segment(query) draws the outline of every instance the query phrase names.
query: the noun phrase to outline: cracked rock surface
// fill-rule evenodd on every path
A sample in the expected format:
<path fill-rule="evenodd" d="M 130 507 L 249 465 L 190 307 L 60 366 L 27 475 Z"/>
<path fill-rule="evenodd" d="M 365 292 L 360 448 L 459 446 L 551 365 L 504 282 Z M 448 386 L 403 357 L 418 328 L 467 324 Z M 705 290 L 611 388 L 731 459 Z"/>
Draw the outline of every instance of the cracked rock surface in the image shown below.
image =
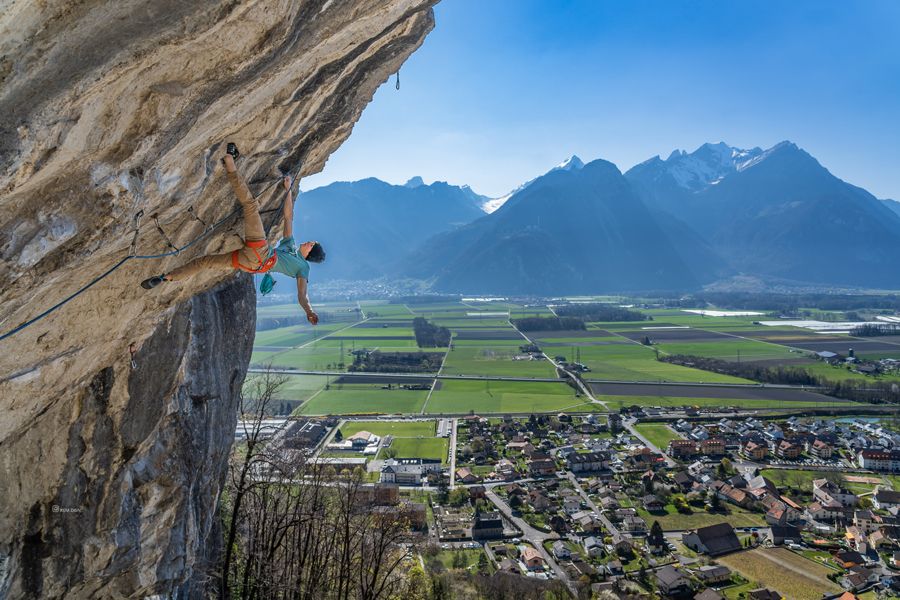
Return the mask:
<path fill-rule="evenodd" d="M 279 172 L 308 175 L 321 170 L 328 156 L 345 140 L 377 87 L 419 46 L 433 26 L 432 0 L 175 1 L 99 0 L 0 0 L 0 336 L 34 317 L 117 265 L 134 244 L 139 255 L 157 254 L 186 244 L 237 207 L 218 161 L 226 141 L 236 141 L 243 152 L 238 167 L 260 199 L 271 238 L 278 234 Z M 149 596 L 200 597 L 214 539 L 215 511 L 235 428 L 237 399 L 249 359 L 255 326 L 255 293 L 249 275 L 210 274 L 145 292 L 137 283 L 203 253 L 228 251 L 240 245 L 241 224 L 233 217 L 176 257 L 129 261 L 60 309 L 0 343 L 0 598 L 135 598 Z M 128 349 L 133 342 L 137 350 L 133 370 Z M 135 239 L 135 215 L 144 214 Z"/>

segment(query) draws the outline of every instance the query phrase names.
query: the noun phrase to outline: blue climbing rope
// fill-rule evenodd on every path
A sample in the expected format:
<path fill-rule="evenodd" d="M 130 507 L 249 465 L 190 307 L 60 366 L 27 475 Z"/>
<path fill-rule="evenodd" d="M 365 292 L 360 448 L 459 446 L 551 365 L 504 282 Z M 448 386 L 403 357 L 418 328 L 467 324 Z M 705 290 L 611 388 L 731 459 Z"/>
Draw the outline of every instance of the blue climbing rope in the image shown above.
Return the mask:
<path fill-rule="evenodd" d="M 174 246 L 162 230 L 157 221 L 157 227 L 172 250 L 157 254 L 140 255 L 134 253 L 139 229 L 136 224 L 135 234 L 129 254 L 123 258 L 105 272 L 95 278 L 75 292 L 33 318 L 26 321 L 0 336 L 0 342 L 12 336 L 49 315 L 77 297 L 113 273 L 130 260 L 142 260 L 159 259 L 179 254 L 203 239 L 237 214 L 241 210 L 238 208 L 233 210 L 224 217 L 206 228 L 202 233 L 180 248 Z M 259 192 L 257 196 L 262 196 L 274 185 L 284 180 L 282 176 Z M 259 212 L 265 214 L 283 209 L 287 195 L 285 195 L 278 208 L 268 209 Z M 292 188 L 296 177 L 299 173 L 301 166 L 298 166 L 291 179 Z M 189 211 L 198 221 L 203 222 L 193 214 L 193 207 Z M 141 210 L 135 219 L 137 223 L 142 212 Z M 265 233 L 268 237 L 268 229 Z"/>

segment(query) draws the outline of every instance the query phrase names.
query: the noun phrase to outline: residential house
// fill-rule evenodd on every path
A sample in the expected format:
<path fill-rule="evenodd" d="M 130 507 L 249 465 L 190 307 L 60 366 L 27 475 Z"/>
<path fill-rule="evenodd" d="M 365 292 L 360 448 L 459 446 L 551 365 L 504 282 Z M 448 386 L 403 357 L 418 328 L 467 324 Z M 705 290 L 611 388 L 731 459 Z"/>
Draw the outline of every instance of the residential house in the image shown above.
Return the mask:
<path fill-rule="evenodd" d="M 649 494 L 642 497 L 642 504 L 645 510 L 649 512 L 660 512 L 665 510 L 665 502 L 664 502 L 656 496 L 652 494 Z"/>
<path fill-rule="evenodd" d="M 741 549 L 741 545 L 730 523 L 720 523 L 718 524 L 687 531 L 682 534 L 682 540 L 684 544 L 696 552 L 716 556 Z"/>
<path fill-rule="evenodd" d="M 711 438 L 700 441 L 699 448 L 701 454 L 705 456 L 715 457 L 720 456 L 724 456 L 726 453 L 726 443 L 724 439 L 720 437 L 711 437 Z"/>
<path fill-rule="evenodd" d="M 845 589 L 857 591 L 865 588 L 874 583 L 878 582 L 880 578 L 879 572 L 864 566 L 856 566 L 851 568 L 847 574 L 839 580 L 841 584 Z"/>
<path fill-rule="evenodd" d="M 661 568 L 656 571 L 656 577 L 657 587 L 660 593 L 667 596 L 685 596 L 690 594 L 692 589 L 690 581 L 686 573 L 670 565 Z"/>
<path fill-rule="evenodd" d="M 520 558 L 528 570 L 534 570 L 543 568 L 544 564 L 544 560 L 540 552 L 531 546 L 527 546 L 522 550 Z"/>
<path fill-rule="evenodd" d="M 858 455 L 858 463 L 860 467 L 877 471 L 890 472 L 900 472 L 900 449 L 890 450 L 870 450 L 866 449 L 860 451 Z"/>
<path fill-rule="evenodd" d="M 628 555 L 634 553 L 634 549 L 633 538 L 628 534 L 617 533 L 612 535 L 612 544 L 614 551 L 621 555 Z"/>
<path fill-rule="evenodd" d="M 551 506 L 551 501 L 544 495 L 542 491 L 533 489 L 528 492 L 528 502 L 534 511 L 540 512 L 545 510 Z"/>
<path fill-rule="evenodd" d="M 741 455 L 750 460 L 755 460 L 757 461 L 764 460 L 768 454 L 768 445 L 751 440 L 745 443 L 741 449 Z"/>
<path fill-rule="evenodd" d="M 900 507 L 900 491 L 897 491 L 878 488 L 872 498 L 872 504 L 875 508 L 883 510 Z"/>
<path fill-rule="evenodd" d="M 801 539 L 801 534 L 798 527 L 790 525 L 771 525 L 767 538 L 772 544 L 776 546 L 788 543 L 799 542 Z"/>
<path fill-rule="evenodd" d="M 866 560 L 864 556 L 858 552 L 853 550 L 843 550 L 836 552 L 832 555 L 835 562 L 843 569 L 850 569 L 856 566 L 860 566 L 865 564 Z"/>
<path fill-rule="evenodd" d="M 504 558 L 499 565 L 499 570 L 505 572 L 522 575 L 522 572 L 518 562 L 517 562 L 509 558 Z"/>
<path fill-rule="evenodd" d="M 824 478 L 822 479 L 817 479 L 812 482 L 813 488 L 813 495 L 816 500 L 823 504 L 839 504 L 845 507 L 852 507 L 857 505 L 858 501 L 858 497 L 852 492 Z"/>
<path fill-rule="evenodd" d="M 817 458 L 825 460 L 832 458 L 833 451 L 832 447 L 821 439 L 817 439 L 809 446 L 808 450 L 809 454 Z"/>
<path fill-rule="evenodd" d="M 529 475 L 533 477 L 540 477 L 552 475 L 556 472 L 556 467 L 555 463 L 552 459 L 546 458 L 545 459 L 531 460 L 528 463 Z"/>
<path fill-rule="evenodd" d="M 429 473 L 436 473 L 441 471 L 441 461 L 437 459 L 405 458 L 398 459 L 390 458 L 384 461 L 381 473 L 380 481 L 383 483 L 391 483 L 411 485 L 419 485 L 423 477 Z"/>
<path fill-rule="evenodd" d="M 486 499 L 486 490 L 485 486 L 481 485 L 471 485 L 468 489 L 471 499 L 475 500 L 482 499 Z"/>
<path fill-rule="evenodd" d="M 722 594 L 717 591 L 710 588 L 707 588 L 702 591 L 694 596 L 694 600 L 725 600 L 725 598 Z"/>
<path fill-rule="evenodd" d="M 788 440 L 781 440 L 776 446 L 775 453 L 777 457 L 788 460 L 794 460 L 800 457 L 802 450 L 800 445 Z"/>
<path fill-rule="evenodd" d="M 583 546 L 588 556 L 594 558 L 601 558 L 604 554 L 604 550 L 602 540 L 594 536 L 588 536 L 583 539 Z"/>
<path fill-rule="evenodd" d="M 761 588 L 748 591 L 746 596 L 748 600 L 783 600 L 784 597 L 779 593 L 765 588 Z"/>
<path fill-rule="evenodd" d="M 476 540 L 489 539 L 497 539 L 503 537 L 503 523 L 501 515 L 498 511 L 489 511 L 487 512 L 480 512 L 475 515 L 474 523 L 472 527 L 472 538 Z"/>
<path fill-rule="evenodd" d="M 693 457 L 698 454 L 697 442 L 693 440 L 679 439 L 674 439 L 669 442 L 668 449 L 668 453 L 671 457 L 680 459 Z"/>
<path fill-rule="evenodd" d="M 478 482 L 482 479 L 471 472 L 470 468 L 462 467 L 456 470 L 455 474 L 455 478 L 457 482 L 464 484 L 473 484 Z"/>
<path fill-rule="evenodd" d="M 605 470 L 609 468 L 609 453 L 596 451 L 585 453 L 569 453 L 566 457 L 567 468 L 573 472 L 587 472 Z"/>
<path fill-rule="evenodd" d="M 700 581 L 706 585 L 718 584 L 731 581 L 731 572 L 729 568 L 723 565 L 707 565 L 701 567 L 693 573 Z"/>
<path fill-rule="evenodd" d="M 562 541 L 555 541 L 552 545 L 552 552 L 554 557 L 558 560 L 569 560 L 571 557 L 571 552 L 567 545 Z"/>
<path fill-rule="evenodd" d="M 625 517 L 622 521 L 622 527 L 627 531 L 634 534 L 642 533 L 647 531 L 647 526 L 645 521 L 641 518 L 635 515 L 631 515 Z"/>

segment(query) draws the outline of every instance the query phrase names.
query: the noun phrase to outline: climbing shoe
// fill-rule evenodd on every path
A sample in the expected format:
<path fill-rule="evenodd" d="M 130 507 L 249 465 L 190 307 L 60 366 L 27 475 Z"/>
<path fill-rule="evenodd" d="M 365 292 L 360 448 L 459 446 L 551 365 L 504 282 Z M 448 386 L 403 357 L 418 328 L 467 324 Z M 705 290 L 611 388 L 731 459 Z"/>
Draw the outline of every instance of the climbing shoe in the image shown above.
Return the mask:
<path fill-rule="evenodd" d="M 160 284 L 165 281 L 164 276 L 160 275 L 149 278 L 141 282 L 141 286 L 145 289 L 152 289 Z"/>
<path fill-rule="evenodd" d="M 240 155 L 240 154 L 235 143 L 231 142 L 227 142 L 226 153 L 232 156 L 235 161 L 237 161 Z"/>

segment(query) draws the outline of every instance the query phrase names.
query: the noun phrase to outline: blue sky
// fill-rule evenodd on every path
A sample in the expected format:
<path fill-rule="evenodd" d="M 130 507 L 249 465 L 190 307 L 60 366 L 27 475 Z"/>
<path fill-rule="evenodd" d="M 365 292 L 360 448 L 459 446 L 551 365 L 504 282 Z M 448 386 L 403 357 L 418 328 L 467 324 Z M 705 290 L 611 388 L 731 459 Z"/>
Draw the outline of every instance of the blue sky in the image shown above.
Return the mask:
<path fill-rule="evenodd" d="M 399 184 L 414 176 L 471 185 L 477 192 L 497 197 L 575 153 L 586 161 L 603 157 L 625 170 L 655 154 L 665 157 L 675 148 L 693 150 L 702 143 L 723 141 L 739 147 L 770 146 L 787 138 L 813 154 L 832 173 L 881 197 L 900 198 L 900 0 L 839 1 L 603 0 L 445 0 L 436 6 L 436 28 L 400 71 L 401 90 L 395 91 L 393 78 L 379 89 L 346 143 L 330 158 L 324 171 L 303 181 L 304 190 L 334 181 L 376 177 Z"/>

